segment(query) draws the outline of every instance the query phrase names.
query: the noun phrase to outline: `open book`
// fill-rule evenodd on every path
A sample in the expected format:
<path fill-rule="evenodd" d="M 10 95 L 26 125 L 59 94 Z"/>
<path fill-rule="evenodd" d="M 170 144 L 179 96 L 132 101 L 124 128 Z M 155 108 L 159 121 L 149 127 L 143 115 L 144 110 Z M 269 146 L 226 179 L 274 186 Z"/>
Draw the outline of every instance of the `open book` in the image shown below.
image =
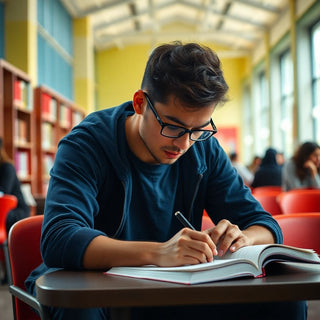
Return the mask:
<path fill-rule="evenodd" d="M 213 262 L 176 267 L 159 267 L 150 265 L 139 267 L 114 267 L 108 270 L 106 274 L 123 276 L 163 281 L 187 284 L 194 284 L 224 280 L 233 278 L 249 276 L 254 277 L 260 277 L 265 276 L 265 266 L 272 261 L 300 262 L 307 263 L 315 263 L 320 264 L 320 257 L 312 250 L 308 249 L 304 249 L 288 246 L 276 244 L 267 245 L 257 245 L 244 247 L 233 253 L 229 252 L 222 257 L 216 257 Z"/>

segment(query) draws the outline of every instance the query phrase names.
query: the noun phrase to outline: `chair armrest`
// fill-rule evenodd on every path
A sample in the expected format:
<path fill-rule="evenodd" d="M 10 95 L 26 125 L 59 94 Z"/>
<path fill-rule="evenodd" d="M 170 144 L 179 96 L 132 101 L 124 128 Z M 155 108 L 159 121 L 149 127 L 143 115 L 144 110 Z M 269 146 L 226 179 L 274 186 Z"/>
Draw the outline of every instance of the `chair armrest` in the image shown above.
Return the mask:
<path fill-rule="evenodd" d="M 41 319 L 50 319 L 47 308 L 41 305 L 37 299 L 33 296 L 24 290 L 14 285 L 9 285 L 9 291 L 12 295 L 25 303 L 34 309 L 39 315 Z"/>

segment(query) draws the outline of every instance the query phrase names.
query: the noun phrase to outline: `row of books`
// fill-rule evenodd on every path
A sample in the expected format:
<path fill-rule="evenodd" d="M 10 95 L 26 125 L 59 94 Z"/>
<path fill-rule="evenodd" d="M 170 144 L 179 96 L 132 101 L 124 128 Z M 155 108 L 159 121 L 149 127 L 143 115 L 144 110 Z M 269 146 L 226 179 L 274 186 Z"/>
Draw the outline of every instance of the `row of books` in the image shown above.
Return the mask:
<path fill-rule="evenodd" d="M 29 177 L 30 173 L 30 152 L 28 151 L 17 151 L 15 154 L 15 160 L 14 158 L 15 167 L 17 174 L 20 179 L 25 179 Z M 43 176 L 48 179 L 49 174 L 54 162 L 54 157 L 53 155 L 46 154 L 43 158 Z"/>
<path fill-rule="evenodd" d="M 42 98 L 41 107 L 41 116 L 43 120 L 50 122 L 57 122 L 57 115 L 59 115 L 59 125 L 64 128 L 69 129 L 77 124 L 81 121 L 83 117 L 81 112 L 74 111 L 68 106 L 62 103 L 60 105 L 53 97 L 46 93 L 42 93 L 41 100 Z"/>
<path fill-rule="evenodd" d="M 33 110 L 32 96 L 30 84 L 22 80 L 16 79 L 14 82 L 14 93 L 13 91 L 14 99 L 14 105 L 20 109 L 30 110 L 29 111 Z"/>

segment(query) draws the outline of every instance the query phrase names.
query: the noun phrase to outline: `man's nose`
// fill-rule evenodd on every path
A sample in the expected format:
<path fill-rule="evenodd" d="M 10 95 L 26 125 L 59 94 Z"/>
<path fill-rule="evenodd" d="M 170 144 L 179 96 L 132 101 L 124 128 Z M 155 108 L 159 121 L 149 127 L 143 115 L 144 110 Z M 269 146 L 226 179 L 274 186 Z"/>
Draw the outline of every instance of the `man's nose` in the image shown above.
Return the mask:
<path fill-rule="evenodd" d="M 179 149 L 186 150 L 191 146 L 193 142 L 189 137 L 189 133 L 187 131 L 185 134 L 180 137 L 174 139 L 173 142 L 175 146 L 179 147 Z"/>

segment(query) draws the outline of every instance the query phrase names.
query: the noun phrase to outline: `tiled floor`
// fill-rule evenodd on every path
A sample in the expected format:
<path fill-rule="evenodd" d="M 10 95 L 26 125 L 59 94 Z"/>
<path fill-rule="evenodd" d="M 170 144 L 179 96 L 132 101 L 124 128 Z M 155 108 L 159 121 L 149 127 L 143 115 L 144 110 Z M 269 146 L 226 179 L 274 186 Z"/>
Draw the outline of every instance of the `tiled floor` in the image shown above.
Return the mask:
<path fill-rule="evenodd" d="M 0 319 L 3 320 L 13 320 L 12 306 L 11 297 L 8 291 L 8 287 L 4 285 L 0 286 Z M 320 301 L 310 301 L 309 304 L 308 320 L 320 320 Z"/>
<path fill-rule="evenodd" d="M 8 291 L 8 290 L 7 286 L 1 285 L 0 286 L 0 316 L 1 320 L 13 320 L 13 316 L 12 307 L 11 297 Z"/>

